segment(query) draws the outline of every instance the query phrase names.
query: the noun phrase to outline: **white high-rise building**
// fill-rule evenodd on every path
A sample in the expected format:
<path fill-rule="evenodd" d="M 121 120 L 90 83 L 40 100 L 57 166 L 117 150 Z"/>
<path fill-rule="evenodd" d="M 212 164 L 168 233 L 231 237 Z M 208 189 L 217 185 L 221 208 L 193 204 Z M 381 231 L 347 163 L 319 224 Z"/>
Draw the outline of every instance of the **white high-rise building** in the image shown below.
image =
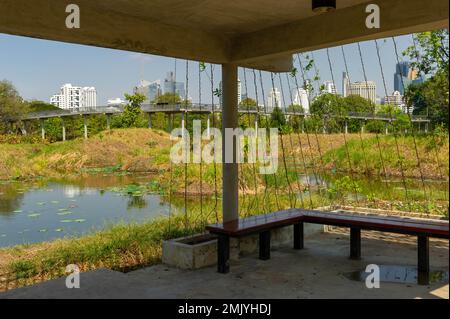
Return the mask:
<path fill-rule="evenodd" d="M 335 84 L 331 81 L 325 81 L 323 84 L 323 88 L 322 93 L 336 94 L 337 92 Z"/>
<path fill-rule="evenodd" d="M 376 89 L 376 83 L 372 81 L 364 81 L 351 83 L 346 72 L 343 72 L 343 93 L 344 97 L 351 95 L 357 95 L 369 100 L 370 101 L 375 104 L 377 100 Z"/>
<path fill-rule="evenodd" d="M 297 88 L 299 89 L 294 89 L 293 97 L 294 96 L 293 104 L 302 106 L 305 113 L 309 113 L 309 95 L 308 91 L 302 88 Z"/>
<path fill-rule="evenodd" d="M 405 105 L 403 96 L 399 91 L 395 91 L 390 95 L 386 96 L 384 99 L 384 104 L 394 105 L 401 108 L 405 113 L 406 111 L 406 105 Z"/>
<path fill-rule="evenodd" d="M 62 109 L 90 108 L 95 108 L 97 105 L 97 92 L 95 87 L 76 87 L 69 84 L 64 84 L 60 90 L 60 94 L 53 95 L 50 99 L 50 103 Z"/>
<path fill-rule="evenodd" d="M 281 94 L 278 88 L 272 88 L 269 93 L 268 96 L 267 108 L 267 112 L 272 112 L 275 107 L 277 107 L 281 108 Z"/>

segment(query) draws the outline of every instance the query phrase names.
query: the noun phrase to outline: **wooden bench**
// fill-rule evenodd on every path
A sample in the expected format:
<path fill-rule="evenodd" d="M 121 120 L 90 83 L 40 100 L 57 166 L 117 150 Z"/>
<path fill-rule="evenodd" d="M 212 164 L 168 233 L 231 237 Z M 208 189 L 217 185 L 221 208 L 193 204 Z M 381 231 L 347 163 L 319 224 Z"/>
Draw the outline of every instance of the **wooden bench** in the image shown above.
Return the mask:
<path fill-rule="evenodd" d="M 396 233 L 417 236 L 418 240 L 418 272 L 423 278 L 428 278 L 429 272 L 429 237 L 442 238 L 449 238 L 449 225 L 448 221 L 372 215 L 360 214 L 354 214 L 343 212 L 327 212 L 298 209 L 290 209 L 269 214 L 254 216 L 230 222 L 211 225 L 205 227 L 209 232 L 218 235 L 218 272 L 223 273 L 229 272 L 229 241 L 230 237 L 237 238 L 253 234 L 259 234 L 259 258 L 263 260 L 270 259 L 270 238 L 271 230 L 290 225 L 294 225 L 294 240 L 293 245 L 294 249 L 304 249 L 303 226 L 305 222 L 310 223 L 350 228 L 350 258 L 358 260 L 361 256 L 361 230 L 369 230 Z"/>

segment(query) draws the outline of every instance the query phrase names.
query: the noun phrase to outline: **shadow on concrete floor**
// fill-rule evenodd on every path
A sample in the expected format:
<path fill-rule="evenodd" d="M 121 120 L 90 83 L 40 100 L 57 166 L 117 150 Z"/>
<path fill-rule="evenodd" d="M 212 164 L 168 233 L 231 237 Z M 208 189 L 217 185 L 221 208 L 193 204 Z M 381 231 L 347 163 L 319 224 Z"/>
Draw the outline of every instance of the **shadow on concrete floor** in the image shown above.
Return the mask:
<path fill-rule="evenodd" d="M 225 275 L 217 273 L 215 267 L 192 271 L 175 269 L 162 265 L 158 265 L 124 274 L 119 272 L 104 269 L 81 274 L 81 289 L 66 289 L 65 278 L 58 279 L 28 287 L 21 288 L 0 294 L 0 298 L 184 298 L 228 298 L 235 299 L 258 298 L 359 298 L 449 298 L 448 283 L 435 283 L 425 286 L 401 283 L 381 283 L 380 289 L 367 289 L 364 282 L 351 280 L 345 275 L 351 272 L 364 270 L 368 264 L 416 266 L 417 255 L 415 238 L 401 235 L 382 234 L 375 232 L 363 232 L 362 247 L 362 259 L 357 261 L 348 259 L 349 249 L 349 237 L 346 231 L 333 229 L 329 232 L 308 237 L 305 242 L 306 249 L 297 252 L 289 247 L 273 250 L 271 259 L 267 261 L 258 260 L 256 255 L 242 258 L 238 261 L 231 263 L 231 272 Z M 430 239 L 430 261 L 432 270 L 449 271 L 449 241 Z"/>

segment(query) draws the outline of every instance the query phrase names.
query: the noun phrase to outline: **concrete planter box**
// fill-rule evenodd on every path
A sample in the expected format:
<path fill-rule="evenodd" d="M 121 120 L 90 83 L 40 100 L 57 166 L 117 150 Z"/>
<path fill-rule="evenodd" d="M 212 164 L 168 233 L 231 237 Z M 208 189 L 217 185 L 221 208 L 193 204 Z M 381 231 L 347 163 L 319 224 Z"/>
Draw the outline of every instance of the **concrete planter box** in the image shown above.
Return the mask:
<path fill-rule="evenodd" d="M 199 269 L 205 267 L 212 266 L 217 263 L 217 237 L 206 234 L 201 234 L 193 236 L 179 238 L 163 242 L 162 262 L 165 264 L 182 269 Z M 256 253 L 258 250 L 258 235 L 245 236 L 247 237 L 230 239 L 230 260 L 237 260 L 241 257 Z M 289 226 L 273 230 L 271 234 L 271 248 L 288 247 L 293 246 L 293 226 Z M 324 228 L 322 225 L 309 224 L 305 223 L 304 228 L 304 237 L 323 232 Z"/>

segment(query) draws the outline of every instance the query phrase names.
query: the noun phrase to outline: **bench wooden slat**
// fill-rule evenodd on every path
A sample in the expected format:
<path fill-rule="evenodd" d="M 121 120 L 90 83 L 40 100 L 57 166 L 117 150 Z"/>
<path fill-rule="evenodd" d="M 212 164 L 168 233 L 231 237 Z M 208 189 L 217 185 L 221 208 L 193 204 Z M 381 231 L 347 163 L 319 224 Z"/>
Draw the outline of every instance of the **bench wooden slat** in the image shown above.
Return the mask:
<path fill-rule="evenodd" d="M 257 232 L 266 230 L 268 229 L 290 225 L 296 222 L 300 222 L 303 217 L 303 212 L 296 209 L 288 209 L 290 210 L 279 211 L 279 212 L 262 215 L 253 216 L 230 222 L 213 224 L 206 227 L 207 230 L 213 233 L 228 235 L 232 237 L 238 237 Z"/>
<path fill-rule="evenodd" d="M 325 212 L 312 210 L 296 209 L 290 209 L 265 215 L 254 216 L 232 222 L 222 223 L 207 226 L 207 230 L 213 233 L 224 234 L 233 237 L 238 237 L 270 229 L 294 224 L 298 222 L 305 222 L 346 227 L 358 227 L 362 229 L 384 231 L 407 234 L 420 235 L 424 235 L 432 237 L 449 238 L 449 226 L 448 221 L 389 216 L 383 216 L 356 214 L 352 214 L 340 212 Z"/>

